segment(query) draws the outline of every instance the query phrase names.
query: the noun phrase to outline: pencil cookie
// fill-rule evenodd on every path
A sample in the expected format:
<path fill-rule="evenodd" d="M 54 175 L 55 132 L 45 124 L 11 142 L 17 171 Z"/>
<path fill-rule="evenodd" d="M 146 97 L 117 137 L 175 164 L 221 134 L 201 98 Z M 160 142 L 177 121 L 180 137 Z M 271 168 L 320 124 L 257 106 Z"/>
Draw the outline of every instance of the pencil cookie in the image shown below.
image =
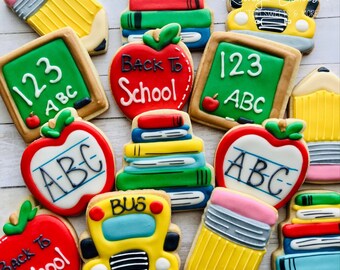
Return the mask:
<path fill-rule="evenodd" d="M 25 150 L 22 156 L 21 163 L 21 168 L 22 176 L 28 188 L 44 207 L 58 214 L 68 216 L 77 215 L 85 211 L 87 204 L 91 198 L 98 194 L 110 191 L 114 189 L 115 169 L 115 165 L 113 152 L 109 141 L 99 129 L 89 122 L 81 120 L 77 115 L 76 110 L 72 108 L 66 108 L 57 114 L 55 118 L 42 126 L 41 130 L 42 138 L 38 139 L 29 145 Z"/>
<path fill-rule="evenodd" d="M 189 113 L 192 119 L 202 124 L 221 129 L 229 129 L 240 124 L 251 123 L 260 124 L 268 118 L 283 118 L 292 89 L 295 77 L 301 58 L 300 52 L 293 48 L 262 39 L 229 32 L 214 32 L 211 37 L 200 62 L 189 106 Z"/>
<path fill-rule="evenodd" d="M 339 243 L 340 237 L 340 193 L 328 190 L 305 190 L 298 193 L 293 197 L 287 210 L 287 216 L 286 220 L 279 224 L 279 247 L 272 255 L 272 269 L 277 270 L 302 270 L 306 269 L 335 270 L 339 269 L 340 253 L 340 247 Z"/>
<path fill-rule="evenodd" d="M 83 270 L 100 269 L 144 269 L 157 270 L 162 269 L 175 270 L 179 270 L 180 264 L 180 260 L 177 251 L 180 241 L 180 232 L 179 227 L 171 223 L 171 215 L 170 200 L 166 193 L 161 191 L 147 190 L 138 190 L 140 191 L 118 192 L 114 192 L 98 195 L 91 200 L 88 206 L 86 215 L 88 228 L 88 232 L 83 233 L 80 238 L 80 252 L 84 261 Z"/>
<path fill-rule="evenodd" d="M 304 132 L 310 155 L 311 163 L 305 180 L 310 183 L 316 183 L 320 184 L 329 183 L 340 183 L 340 82 L 339 77 L 326 68 L 322 67 L 311 73 L 305 78 L 294 88 L 290 102 L 289 111 L 290 117 L 302 119 L 306 122 L 307 126 L 306 131 Z"/>
<path fill-rule="evenodd" d="M 306 126 L 303 121 L 292 119 L 269 119 L 263 123 L 263 126 L 257 125 L 246 125 L 233 128 L 225 134 L 218 145 L 215 156 L 216 184 L 218 186 L 227 187 L 253 196 L 273 206 L 278 209 L 286 204 L 304 182 L 309 163 L 309 156 L 307 147 L 302 138 L 302 132 Z"/>
<path fill-rule="evenodd" d="M 310 53 L 314 46 L 313 36 L 314 36 L 316 27 L 315 18 L 319 9 L 320 5 L 318 0 L 280 1 L 282 0 L 256 0 L 252 1 L 242 0 L 227 0 L 228 15 L 226 23 L 228 30 L 235 32 L 264 38 L 291 46 L 299 50 L 304 54 Z"/>
<path fill-rule="evenodd" d="M 78 240 L 77 235 L 70 223 L 64 219 L 44 209 L 33 208 L 31 201 L 27 200 L 22 205 L 18 215 L 15 213 L 10 216 L 9 222 L 4 225 L 3 230 L 5 235 L 0 238 L 0 249 L 1 259 L 0 263 L 1 269 L 8 270 L 14 269 L 27 270 L 54 269 L 77 270 L 81 269 L 81 261 L 78 251 Z"/>
<path fill-rule="evenodd" d="M 120 48 L 113 58 L 110 68 L 109 75 L 109 79 L 112 93 L 121 111 L 130 119 L 132 119 L 139 114 L 146 111 L 158 109 L 182 109 L 187 101 L 191 92 L 194 77 L 193 62 L 189 51 L 179 36 L 180 28 L 179 24 L 169 24 L 160 29 L 152 30 L 143 35 L 143 42 L 136 42 L 128 44 Z"/>
<path fill-rule="evenodd" d="M 172 210 L 187 210 L 204 208 L 209 198 L 214 185 L 214 171 L 211 165 L 207 164 L 205 158 L 202 140 L 193 134 L 190 119 L 187 113 L 180 111 L 170 110 L 157 110 L 146 112 L 135 117 L 132 123 L 132 131 L 131 133 L 132 141 L 124 146 L 124 155 L 123 168 L 117 173 L 116 180 L 116 188 L 119 190 L 131 190 L 148 188 L 165 190 L 171 197 Z"/>
<path fill-rule="evenodd" d="M 0 93 L 15 124 L 20 134 L 27 144 L 39 137 L 40 127 L 53 118 L 62 108 L 71 107 L 77 109 L 79 116 L 87 120 L 92 119 L 107 110 L 109 105 L 98 75 L 88 54 L 81 44 L 78 38 L 70 28 L 65 28 L 46 35 L 28 43 L 22 47 L 0 58 Z"/>
<path fill-rule="evenodd" d="M 228 189 L 219 187 L 214 189 L 209 202 L 202 217 L 202 221 L 193 243 L 184 269 L 188 270 L 199 269 L 207 269 L 211 270 L 224 269 L 258 269 L 263 257 L 266 252 L 266 245 L 268 241 L 272 230 L 272 226 L 276 223 L 278 216 L 277 210 L 273 207 L 251 196 Z"/>
<path fill-rule="evenodd" d="M 101 4 L 95 0 L 29 0 L 25 1 L 21 0 L 4 0 L 8 7 L 12 9 L 14 13 L 36 31 L 40 36 L 47 34 L 65 27 L 71 27 L 76 33 L 89 53 L 93 55 L 104 53 L 107 51 L 108 43 L 108 24 L 105 10 Z"/>

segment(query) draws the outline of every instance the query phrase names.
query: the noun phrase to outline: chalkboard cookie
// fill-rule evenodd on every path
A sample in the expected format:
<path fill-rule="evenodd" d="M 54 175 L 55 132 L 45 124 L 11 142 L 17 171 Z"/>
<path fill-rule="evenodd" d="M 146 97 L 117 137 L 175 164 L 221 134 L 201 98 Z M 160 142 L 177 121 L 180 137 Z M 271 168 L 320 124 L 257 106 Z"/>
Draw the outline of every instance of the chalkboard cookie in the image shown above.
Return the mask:
<path fill-rule="evenodd" d="M 107 110 L 109 105 L 98 75 L 89 56 L 72 29 L 64 28 L 46 35 L 28 43 L 20 48 L 0 58 L 0 93 L 15 124 L 21 136 L 27 144 L 39 137 L 40 127 L 64 108 L 71 107 L 77 109 L 79 116 L 87 120 L 91 119 Z"/>
<path fill-rule="evenodd" d="M 316 27 L 315 18 L 320 7 L 319 0 L 304 0 L 292 1 L 270 0 L 227 0 L 228 15 L 226 23 L 228 30 L 235 32 L 264 38 L 291 46 L 306 54 L 310 53 L 314 46 L 313 36 L 314 36 Z"/>
<path fill-rule="evenodd" d="M 58 214 L 68 216 L 77 215 L 85 211 L 87 204 L 91 198 L 98 194 L 113 190 L 115 175 L 115 168 L 114 155 L 109 141 L 99 129 L 89 122 L 81 120 L 78 116 L 75 109 L 71 108 L 65 108 L 57 114 L 55 118 L 42 126 L 41 130 L 42 138 L 36 140 L 27 147 L 22 155 L 21 164 L 21 170 L 24 181 L 31 192 L 40 203 L 48 209 Z"/>
<path fill-rule="evenodd" d="M 117 51 L 113 58 L 110 66 L 109 75 L 110 86 L 114 97 L 118 106 L 121 110 L 129 119 L 133 119 L 137 115 L 146 111 L 158 109 L 175 109 L 179 110 L 183 108 L 189 98 L 192 88 L 194 76 L 193 63 L 191 54 L 179 36 L 180 30 L 180 25 L 173 23 L 165 26 L 163 28 L 149 31 L 143 35 L 143 41 L 135 42 L 124 45 Z"/>
<path fill-rule="evenodd" d="M 340 183 L 340 81 L 338 76 L 323 66 L 312 72 L 297 84 L 293 90 L 292 96 L 290 100 L 289 113 L 290 117 L 294 118 L 303 119 L 307 125 L 304 136 L 308 146 L 310 155 L 310 166 L 305 180 L 310 183 L 324 184 L 331 183 Z"/>
<path fill-rule="evenodd" d="M 184 269 L 188 270 L 201 269 L 217 270 L 222 269 L 258 269 L 263 257 L 266 252 L 266 246 L 269 240 L 272 229 L 276 222 L 278 217 L 277 209 L 251 196 L 230 189 L 218 187 L 214 189 L 209 202 L 202 217 L 202 220 L 193 243 Z"/>
<path fill-rule="evenodd" d="M 177 252 L 179 245 L 181 236 L 179 227 L 171 223 L 171 215 L 170 200 L 165 192 L 152 190 L 137 190 L 139 191 L 117 192 L 113 192 L 99 195 L 93 198 L 88 205 L 86 215 L 88 230 L 80 236 L 80 253 L 84 261 L 83 270 L 100 269 L 161 269 L 178 270 L 180 266 L 180 259 Z"/>
<path fill-rule="evenodd" d="M 189 108 L 189 114 L 194 121 L 220 129 L 229 129 L 240 124 L 251 123 L 260 124 L 268 118 L 283 118 L 301 58 L 300 52 L 293 48 L 266 40 L 230 32 L 214 32 L 204 52 L 198 69 Z"/>
<path fill-rule="evenodd" d="M 251 195 L 273 206 L 278 209 L 286 204 L 304 182 L 309 163 L 309 155 L 307 147 L 301 136 L 306 124 L 302 121 L 294 119 L 269 119 L 263 123 L 263 126 L 257 125 L 246 125 L 235 127 L 226 133 L 219 143 L 215 155 L 214 166 L 216 173 L 216 185 L 228 188 Z"/>
<path fill-rule="evenodd" d="M 212 11 L 205 6 L 204 0 L 189 0 L 185 1 L 181 0 L 164 1 L 156 0 L 150 0 L 146 1 L 140 0 L 129 0 L 129 9 L 121 14 L 121 24 L 123 40 L 124 43 L 141 40 L 144 33 L 151 29 L 161 28 L 170 23 L 178 23 L 181 27 L 181 35 L 182 41 L 186 44 L 189 49 L 195 50 L 204 48 L 211 34 L 213 27 L 213 16 Z"/>
<path fill-rule="evenodd" d="M 116 188 L 119 190 L 131 190 L 148 188 L 165 190 L 170 195 L 172 207 L 172 210 L 185 210 L 200 209 L 204 208 L 210 197 L 211 192 L 214 186 L 214 171 L 211 165 L 206 163 L 204 152 L 204 142 L 193 134 L 191 123 L 188 114 L 182 111 L 172 110 L 167 110 L 154 110 L 143 113 L 134 118 L 132 125 L 131 135 L 132 141 L 124 146 L 124 155 L 123 168 L 117 173 L 116 180 Z"/>
<path fill-rule="evenodd" d="M 1 269 L 15 269 L 28 270 L 51 269 L 80 270 L 81 266 L 81 259 L 78 252 L 78 240 L 76 232 L 68 221 L 44 209 L 40 209 L 32 206 L 32 202 L 28 200 L 22 204 L 19 213 L 15 213 L 10 216 L 9 222 L 4 225 L 3 230 L 5 235 L 0 238 L 0 249 L 1 259 L 0 263 Z"/>
<path fill-rule="evenodd" d="M 89 53 L 93 55 L 104 53 L 107 51 L 108 43 L 108 24 L 105 10 L 101 4 L 95 0 L 39 0 L 29 0 L 25 1 L 19 0 L 4 0 L 8 7 L 12 9 L 14 13 L 36 31 L 40 36 L 47 34 L 65 27 L 71 27 L 76 33 Z"/>
<path fill-rule="evenodd" d="M 293 197 L 287 210 L 287 219 L 278 225 L 279 239 L 279 247 L 272 255 L 272 270 L 301 270 L 308 269 L 335 270 L 339 270 L 340 254 L 340 247 L 339 243 L 340 237 L 340 193 L 329 190 L 305 190 L 298 193 Z"/>

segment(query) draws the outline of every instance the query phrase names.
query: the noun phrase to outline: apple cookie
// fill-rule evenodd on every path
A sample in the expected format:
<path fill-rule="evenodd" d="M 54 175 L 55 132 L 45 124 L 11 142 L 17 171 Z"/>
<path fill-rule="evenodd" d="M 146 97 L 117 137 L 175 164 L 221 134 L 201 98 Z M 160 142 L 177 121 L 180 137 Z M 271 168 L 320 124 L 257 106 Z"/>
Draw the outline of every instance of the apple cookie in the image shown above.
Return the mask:
<path fill-rule="evenodd" d="M 171 197 L 172 210 L 187 210 L 204 208 L 209 198 L 214 185 L 214 171 L 211 165 L 207 164 L 203 150 L 203 140 L 193 135 L 190 119 L 187 113 L 180 111 L 167 109 L 169 110 L 156 110 L 143 113 L 134 118 L 131 133 L 132 141 L 124 146 L 124 153 L 123 168 L 117 173 L 116 180 L 116 188 L 119 190 L 129 190 L 149 188 L 165 190 Z"/>
<path fill-rule="evenodd" d="M 300 52 L 293 48 L 262 39 L 229 32 L 214 32 L 211 37 L 203 55 L 198 69 L 189 107 L 189 112 L 191 119 L 205 125 L 225 130 L 241 124 L 250 123 L 260 124 L 268 118 L 283 118 L 301 58 Z"/>
<path fill-rule="evenodd" d="M 88 205 L 86 214 L 88 230 L 80 236 L 80 253 L 85 263 L 82 269 L 85 270 L 98 269 L 102 270 L 117 269 L 142 269 L 159 270 L 163 269 L 174 270 L 178 270 L 180 266 L 180 260 L 177 251 L 180 241 L 180 229 L 176 225 L 171 223 L 171 215 L 170 200 L 168 196 L 165 192 L 152 190 L 138 190 L 140 191 L 118 192 L 113 192 L 99 195 L 93 198 Z"/>
<path fill-rule="evenodd" d="M 301 51 L 301 53 L 307 54 L 311 52 L 314 46 L 313 38 L 315 33 L 316 25 L 314 18 L 315 18 L 320 7 L 319 0 L 280 1 L 282 0 L 254 0 L 250 1 L 244 0 L 227 0 L 228 15 L 226 23 L 228 30 L 235 32 L 264 38 L 293 47 Z"/>
<path fill-rule="evenodd" d="M 0 93 L 9 112 L 20 134 L 27 144 L 40 137 L 40 127 L 54 117 L 63 108 L 72 107 L 77 109 L 79 116 L 87 120 L 94 118 L 108 109 L 109 105 L 98 75 L 89 56 L 72 29 L 64 28 L 32 41 L 20 48 L 0 58 Z"/>
<path fill-rule="evenodd" d="M 340 193 L 328 190 L 305 190 L 298 193 L 293 197 L 287 210 L 287 216 L 286 220 L 279 224 L 278 233 L 279 231 L 279 247 L 272 255 L 272 270 L 303 270 L 307 269 L 330 270 L 338 270 L 340 259 Z"/>
<path fill-rule="evenodd" d="M 305 127 L 305 122 L 293 119 L 269 119 L 263 123 L 263 126 L 257 125 L 245 125 L 236 127 L 227 132 L 221 140 L 218 145 L 215 156 L 216 185 L 229 188 L 235 190 L 251 195 L 273 206 L 278 209 L 286 204 L 304 182 L 309 163 L 309 153 L 301 134 Z"/>
<path fill-rule="evenodd" d="M 1 269 L 8 270 L 16 269 L 25 270 L 57 269 L 74 270 L 79 270 L 81 266 L 81 259 L 78 252 L 78 240 L 77 235 L 70 223 L 64 219 L 46 210 L 33 207 L 31 201 L 27 200 L 22 205 L 19 214 L 15 213 L 10 216 L 9 223 L 6 223 L 3 228 L 5 235 L 0 238 L 0 252 L 1 256 L 0 265 Z"/>
<path fill-rule="evenodd" d="M 109 141 L 99 129 L 89 122 L 81 120 L 77 115 L 76 110 L 72 108 L 65 108 L 57 114 L 55 118 L 42 126 L 41 133 L 43 137 L 30 144 L 25 150 L 22 156 L 21 163 L 21 168 L 22 176 L 28 188 L 35 197 L 46 208 L 58 214 L 68 216 L 78 215 L 85 210 L 88 202 L 91 198 L 98 194 L 110 191 L 114 188 L 115 168 L 114 155 Z"/>
<path fill-rule="evenodd" d="M 19 0 L 4 0 L 8 7 L 12 9 L 17 16 L 24 21 L 41 36 L 47 34 L 65 27 L 70 27 L 74 30 L 89 53 L 93 55 L 104 53 L 107 51 L 108 45 L 108 25 L 106 13 L 102 5 L 97 0 L 29 0 L 25 1 Z"/>
<path fill-rule="evenodd" d="M 295 118 L 302 119 L 306 122 L 307 127 L 304 133 L 304 138 L 307 143 L 310 155 L 310 166 L 306 178 L 306 182 L 319 184 L 340 183 L 340 82 L 339 77 L 326 68 L 322 67 L 311 73 L 295 86 L 290 100 L 289 113 L 290 117 Z"/>

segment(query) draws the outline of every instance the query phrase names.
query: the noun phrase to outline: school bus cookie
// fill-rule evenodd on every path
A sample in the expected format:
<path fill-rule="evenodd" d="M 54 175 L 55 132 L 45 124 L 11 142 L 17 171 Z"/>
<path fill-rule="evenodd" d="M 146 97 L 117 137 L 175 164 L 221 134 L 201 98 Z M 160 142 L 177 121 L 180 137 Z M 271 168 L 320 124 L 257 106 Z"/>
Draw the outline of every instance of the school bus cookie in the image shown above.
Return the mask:
<path fill-rule="evenodd" d="M 87 120 L 91 119 L 107 110 L 109 105 L 98 75 L 89 56 L 72 29 L 64 28 L 32 41 L 20 48 L 0 58 L 0 93 L 9 112 L 20 134 L 27 144 L 40 136 L 40 127 L 53 118 L 62 108 L 73 107 L 78 111 L 79 116 Z"/>
<path fill-rule="evenodd" d="M 7 5 L 18 17 L 24 21 L 37 32 L 40 36 L 47 34 L 65 27 L 71 27 L 76 33 L 89 53 L 93 55 L 104 53 L 107 51 L 108 43 L 108 24 L 105 10 L 101 4 L 95 0 L 29 0 L 25 1 L 19 0 L 4 0 Z"/>
<path fill-rule="evenodd" d="M 71 270 L 79 270 L 81 266 L 81 259 L 78 252 L 78 240 L 76 232 L 68 221 L 44 209 L 40 209 L 32 206 L 31 200 L 26 200 L 21 206 L 19 213 L 14 213 L 10 216 L 9 221 L 2 227 L 5 235 L 0 238 L 0 269 L 7 270 L 17 269 L 24 270 L 58 269 Z"/>
<path fill-rule="evenodd" d="M 279 247 L 272 255 L 272 269 L 277 270 L 303 270 L 308 269 L 335 270 L 339 269 L 340 255 L 340 193 L 329 190 L 305 190 L 298 193 L 293 197 L 287 210 L 287 219 L 278 225 L 279 239 Z"/>
<path fill-rule="evenodd" d="M 144 1 L 140 0 L 129 0 L 129 7 L 121 16 L 121 24 L 123 40 L 124 43 L 141 40 L 144 33 L 151 29 L 161 28 L 170 23 L 178 23 L 181 27 L 181 35 L 182 41 L 186 44 L 189 49 L 203 49 L 205 46 L 211 34 L 213 27 L 213 16 L 212 11 L 205 6 L 204 0 L 190 0 L 186 1 L 180 0 L 165 1 L 155 0 Z"/>
<path fill-rule="evenodd" d="M 213 270 L 224 269 L 258 269 L 263 257 L 266 252 L 266 245 L 269 239 L 272 229 L 277 220 L 278 216 L 277 210 L 273 207 L 251 196 L 228 189 L 219 187 L 214 189 L 209 202 L 202 217 L 202 221 L 197 233 L 186 262 L 184 270 L 205 269 Z"/>
<path fill-rule="evenodd" d="M 263 126 L 257 125 L 246 125 L 233 128 L 225 134 L 218 145 L 215 156 L 214 165 L 216 173 L 216 185 L 236 190 L 251 195 L 273 206 L 278 209 L 286 204 L 304 182 L 309 163 L 309 155 L 307 147 L 302 138 L 302 132 L 305 127 L 304 122 L 296 119 L 269 119 L 263 123 Z"/>
<path fill-rule="evenodd" d="M 116 180 L 116 188 L 119 190 L 131 190 L 148 188 L 165 190 L 170 195 L 171 199 L 172 210 L 187 210 L 204 208 L 209 198 L 214 185 L 214 171 L 211 165 L 206 163 L 203 146 L 203 141 L 194 135 L 192 129 L 190 119 L 187 113 L 180 111 L 167 109 L 169 110 L 156 110 L 143 113 L 134 118 L 132 125 L 131 137 L 132 141 L 124 146 L 124 153 L 123 168 L 117 173 Z"/>
<path fill-rule="evenodd" d="M 323 66 L 318 69 L 313 71 L 298 84 L 294 88 L 290 101 L 289 112 L 290 117 L 302 119 L 306 122 L 307 127 L 304 133 L 304 137 L 308 146 L 310 155 L 311 163 L 305 180 L 310 183 L 324 184 L 331 183 L 340 183 L 340 82 L 339 77 Z"/>
<path fill-rule="evenodd" d="M 314 46 L 313 37 L 315 33 L 316 26 L 314 18 L 316 17 L 320 5 L 318 0 L 294 0 L 290 1 L 274 0 L 227 0 L 228 15 L 226 23 L 228 30 L 235 32 L 264 38 L 291 46 L 299 50 L 304 54 L 310 53 Z"/>
<path fill-rule="evenodd" d="M 165 192 L 152 190 L 138 190 L 140 191 L 118 192 L 114 192 L 98 195 L 91 200 L 88 206 L 86 215 L 88 228 L 88 232 L 83 233 L 80 238 L 80 252 L 85 263 L 82 269 L 87 270 L 96 269 L 100 270 L 119 269 L 177 270 L 180 268 L 180 261 L 177 251 L 180 241 L 180 231 L 178 227 L 171 223 L 171 215 L 170 200 Z"/>
<path fill-rule="evenodd" d="M 293 48 L 262 39 L 229 32 L 214 32 L 211 37 L 203 55 L 198 69 L 189 106 L 189 112 L 191 119 L 205 125 L 225 130 L 241 124 L 250 123 L 260 124 L 268 118 L 283 118 L 301 58 L 300 52 Z"/>
<path fill-rule="evenodd" d="M 110 191 L 114 189 L 115 169 L 114 155 L 110 143 L 103 133 L 96 127 L 92 124 L 79 118 L 74 108 L 65 108 L 41 128 L 41 133 L 42 137 L 30 144 L 25 150 L 22 156 L 21 163 L 21 170 L 22 176 L 28 188 L 38 201 L 46 208 L 58 214 L 66 216 L 77 215 L 85 211 L 87 204 L 91 198 L 98 194 Z"/>

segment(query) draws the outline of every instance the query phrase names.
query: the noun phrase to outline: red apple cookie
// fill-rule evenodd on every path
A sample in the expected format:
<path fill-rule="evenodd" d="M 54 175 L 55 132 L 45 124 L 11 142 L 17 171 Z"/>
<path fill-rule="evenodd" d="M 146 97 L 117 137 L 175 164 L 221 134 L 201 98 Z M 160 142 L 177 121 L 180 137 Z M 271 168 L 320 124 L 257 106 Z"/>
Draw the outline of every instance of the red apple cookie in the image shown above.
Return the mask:
<path fill-rule="evenodd" d="M 143 42 L 134 42 L 121 47 L 113 58 L 110 68 L 109 77 L 112 93 L 120 109 L 129 119 L 133 119 L 137 115 L 146 111 L 158 109 L 182 109 L 189 97 L 192 88 L 194 72 L 191 55 L 188 49 L 181 40 L 179 35 L 180 31 L 180 25 L 176 24 L 168 24 L 161 29 L 151 30 L 143 35 Z"/>
<path fill-rule="evenodd" d="M 76 109 L 71 108 L 67 108 L 58 113 L 55 118 L 48 123 L 42 126 L 41 131 L 43 137 L 35 141 L 27 147 L 23 154 L 21 162 L 21 169 L 22 175 L 29 189 L 36 198 L 48 209 L 58 214 L 67 216 L 80 214 L 85 209 L 88 202 L 95 195 L 112 190 L 114 183 L 115 165 L 113 152 L 107 139 L 101 131 L 92 124 L 77 117 Z"/>

